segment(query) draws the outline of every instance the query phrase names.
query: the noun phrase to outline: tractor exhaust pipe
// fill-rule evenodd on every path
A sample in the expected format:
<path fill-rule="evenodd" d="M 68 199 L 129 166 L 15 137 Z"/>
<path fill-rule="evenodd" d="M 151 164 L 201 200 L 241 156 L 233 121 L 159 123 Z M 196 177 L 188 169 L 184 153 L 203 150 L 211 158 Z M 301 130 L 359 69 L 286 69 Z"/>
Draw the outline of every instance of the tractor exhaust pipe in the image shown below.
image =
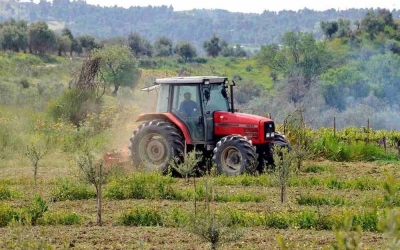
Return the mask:
<path fill-rule="evenodd" d="M 233 87 L 236 85 L 235 81 L 232 80 L 232 84 L 230 85 L 230 89 L 231 99 L 230 97 L 231 105 L 231 113 L 234 113 L 235 112 L 234 107 L 233 91 Z"/>

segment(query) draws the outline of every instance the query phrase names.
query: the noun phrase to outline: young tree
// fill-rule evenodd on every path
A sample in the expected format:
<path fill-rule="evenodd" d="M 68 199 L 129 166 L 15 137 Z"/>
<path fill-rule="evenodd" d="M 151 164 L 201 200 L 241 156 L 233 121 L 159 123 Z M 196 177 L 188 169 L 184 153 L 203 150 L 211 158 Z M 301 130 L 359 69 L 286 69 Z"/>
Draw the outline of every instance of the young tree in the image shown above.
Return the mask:
<path fill-rule="evenodd" d="M 218 56 L 222 49 L 220 43 L 220 41 L 218 37 L 219 36 L 213 35 L 210 40 L 206 41 L 204 41 L 203 46 L 203 47 L 209 56 L 216 57 Z"/>
<path fill-rule="evenodd" d="M 288 148 L 276 146 L 273 150 L 273 155 L 275 167 L 275 171 L 274 173 L 275 175 L 281 190 L 281 194 L 280 197 L 281 203 L 285 203 L 286 199 L 286 191 L 287 183 L 293 171 L 292 166 L 293 161 L 293 157 Z"/>
<path fill-rule="evenodd" d="M 103 71 L 103 76 L 106 82 L 114 86 L 113 94 L 117 94 L 118 90 L 120 86 L 133 86 L 135 80 L 138 76 L 138 72 L 137 70 L 138 64 L 136 59 L 133 55 L 129 47 L 117 45 L 118 46 L 106 46 L 100 49 L 94 49 L 91 54 L 94 57 L 98 57 L 101 59 L 100 63 L 102 73 Z"/>
<path fill-rule="evenodd" d="M 47 154 L 47 150 L 43 150 L 33 144 L 29 146 L 28 146 L 25 154 L 29 159 L 31 162 L 33 168 L 34 180 L 34 189 L 36 193 L 37 187 L 37 176 L 39 164 L 40 160 Z"/>
<path fill-rule="evenodd" d="M 181 42 L 176 45 L 174 52 L 180 56 L 185 61 L 183 62 L 188 62 L 192 60 L 193 58 L 197 56 L 196 50 L 194 46 L 191 43 L 187 42 Z"/>
<path fill-rule="evenodd" d="M 104 170 L 104 161 L 96 161 L 94 154 L 87 149 L 84 149 L 82 153 L 78 157 L 76 163 L 81 172 L 81 175 L 83 179 L 94 186 L 96 190 L 97 204 L 97 225 L 100 226 L 102 225 L 102 186 L 107 180 L 108 174 Z"/>

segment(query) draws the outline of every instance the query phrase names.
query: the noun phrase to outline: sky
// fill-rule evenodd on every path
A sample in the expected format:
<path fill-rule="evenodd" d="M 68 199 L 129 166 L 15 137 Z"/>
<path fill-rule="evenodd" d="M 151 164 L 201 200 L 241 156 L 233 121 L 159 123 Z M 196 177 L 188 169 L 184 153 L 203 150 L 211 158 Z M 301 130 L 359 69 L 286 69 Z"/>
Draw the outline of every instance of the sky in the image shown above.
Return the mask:
<path fill-rule="evenodd" d="M 256 13 L 261 13 L 265 10 L 275 11 L 284 10 L 296 10 L 307 8 L 317 10 L 335 9 L 344 10 L 350 8 L 375 8 L 400 9 L 400 1 L 386 0 L 337 0 L 333 1 L 313 0 L 279 0 L 275 1 L 249 0 L 242 1 L 222 0 L 117 0 L 85 0 L 89 4 L 104 6 L 117 6 L 127 8 L 131 6 L 159 6 L 164 5 L 168 6 L 172 5 L 175 11 L 197 9 L 223 9 L 233 12 Z"/>

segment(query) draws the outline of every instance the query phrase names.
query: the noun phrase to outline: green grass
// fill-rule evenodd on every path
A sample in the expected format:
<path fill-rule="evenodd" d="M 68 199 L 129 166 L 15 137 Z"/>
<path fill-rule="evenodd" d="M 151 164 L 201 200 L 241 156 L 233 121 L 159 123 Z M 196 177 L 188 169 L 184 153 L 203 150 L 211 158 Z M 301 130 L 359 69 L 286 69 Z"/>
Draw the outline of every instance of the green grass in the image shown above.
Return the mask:
<path fill-rule="evenodd" d="M 341 197 L 323 196 L 312 195 L 308 194 L 309 195 L 300 195 L 300 196 L 296 198 L 297 202 L 299 205 L 316 206 L 326 205 L 331 206 L 342 206 L 348 203 L 345 199 Z"/>

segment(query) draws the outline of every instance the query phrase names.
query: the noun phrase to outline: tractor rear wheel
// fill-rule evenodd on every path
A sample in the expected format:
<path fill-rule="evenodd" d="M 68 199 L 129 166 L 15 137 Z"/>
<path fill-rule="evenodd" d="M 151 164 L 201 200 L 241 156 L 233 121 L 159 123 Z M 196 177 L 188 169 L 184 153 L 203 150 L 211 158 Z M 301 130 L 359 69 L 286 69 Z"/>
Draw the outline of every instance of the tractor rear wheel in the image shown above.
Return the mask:
<path fill-rule="evenodd" d="M 214 149 L 213 154 L 214 152 L 213 159 L 217 166 L 218 173 L 225 174 L 231 176 L 243 174 L 245 171 L 250 172 L 254 172 L 257 162 L 257 156 L 255 148 L 248 139 L 240 135 L 231 135 L 223 138 L 217 143 Z"/>
<path fill-rule="evenodd" d="M 171 123 L 163 120 L 154 120 L 146 122 L 134 131 L 133 135 L 130 139 L 130 143 L 129 148 L 131 152 L 131 157 L 136 165 L 144 167 L 148 172 L 154 171 L 159 172 L 164 174 L 167 173 L 170 161 L 175 157 L 181 158 L 184 150 L 184 142 L 179 130 Z"/>

